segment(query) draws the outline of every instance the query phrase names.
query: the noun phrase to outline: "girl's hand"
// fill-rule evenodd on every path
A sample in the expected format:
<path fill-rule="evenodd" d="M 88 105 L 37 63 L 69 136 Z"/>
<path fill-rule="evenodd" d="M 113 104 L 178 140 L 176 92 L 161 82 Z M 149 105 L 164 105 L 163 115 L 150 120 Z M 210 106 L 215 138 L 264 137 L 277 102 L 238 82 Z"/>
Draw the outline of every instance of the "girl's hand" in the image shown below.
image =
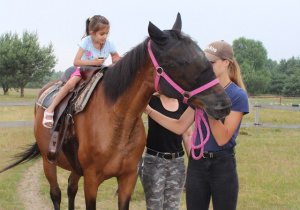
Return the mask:
<path fill-rule="evenodd" d="M 106 60 L 102 57 L 98 57 L 94 59 L 95 62 L 97 66 L 102 66 L 105 61 Z"/>

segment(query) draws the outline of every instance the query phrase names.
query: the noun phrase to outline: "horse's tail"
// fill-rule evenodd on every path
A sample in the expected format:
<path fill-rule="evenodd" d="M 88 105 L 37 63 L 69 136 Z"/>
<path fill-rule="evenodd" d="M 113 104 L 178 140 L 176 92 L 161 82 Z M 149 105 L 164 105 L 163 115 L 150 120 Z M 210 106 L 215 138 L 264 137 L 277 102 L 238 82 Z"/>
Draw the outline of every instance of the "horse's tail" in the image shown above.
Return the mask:
<path fill-rule="evenodd" d="M 34 144 L 28 145 L 28 147 L 25 151 L 14 156 L 14 159 L 19 159 L 14 163 L 1 170 L 0 169 L 0 173 L 1 173 L 18 165 L 22 163 L 24 163 L 39 157 L 40 155 L 41 157 L 40 151 L 36 142 Z"/>

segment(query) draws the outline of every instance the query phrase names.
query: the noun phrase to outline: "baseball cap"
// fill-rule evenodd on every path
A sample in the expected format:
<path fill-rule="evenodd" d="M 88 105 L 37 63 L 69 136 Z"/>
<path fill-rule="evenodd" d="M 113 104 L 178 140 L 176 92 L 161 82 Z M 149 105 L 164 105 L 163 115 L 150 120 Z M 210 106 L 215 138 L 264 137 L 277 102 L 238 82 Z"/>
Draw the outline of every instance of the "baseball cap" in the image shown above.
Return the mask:
<path fill-rule="evenodd" d="M 224 59 L 233 62 L 233 57 L 234 55 L 233 50 L 231 45 L 223 40 L 219 41 L 217 41 L 210 44 L 205 48 L 204 52 L 207 58 L 210 62 L 214 61 L 218 59 Z"/>

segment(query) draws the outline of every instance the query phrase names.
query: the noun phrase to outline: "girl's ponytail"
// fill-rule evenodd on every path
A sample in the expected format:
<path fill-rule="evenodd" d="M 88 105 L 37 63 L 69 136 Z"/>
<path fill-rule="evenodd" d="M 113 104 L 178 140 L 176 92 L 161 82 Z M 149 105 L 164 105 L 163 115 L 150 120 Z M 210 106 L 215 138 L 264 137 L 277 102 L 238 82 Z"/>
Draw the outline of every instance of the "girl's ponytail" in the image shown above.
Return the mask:
<path fill-rule="evenodd" d="M 87 17 L 86 24 L 86 28 L 84 37 L 89 35 L 89 25 L 92 17 L 88 18 Z"/>

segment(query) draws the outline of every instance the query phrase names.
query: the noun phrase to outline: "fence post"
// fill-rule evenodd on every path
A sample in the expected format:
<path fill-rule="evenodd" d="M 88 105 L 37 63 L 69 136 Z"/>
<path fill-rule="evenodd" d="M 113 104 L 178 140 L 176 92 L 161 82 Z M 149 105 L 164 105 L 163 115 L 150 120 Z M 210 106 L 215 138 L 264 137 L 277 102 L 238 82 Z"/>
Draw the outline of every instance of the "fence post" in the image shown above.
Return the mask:
<path fill-rule="evenodd" d="M 255 120 L 254 125 L 259 125 L 259 112 L 258 114 L 259 110 L 259 107 L 262 107 L 257 103 L 259 102 L 255 102 L 255 106 L 254 104 L 255 110 Z"/>

